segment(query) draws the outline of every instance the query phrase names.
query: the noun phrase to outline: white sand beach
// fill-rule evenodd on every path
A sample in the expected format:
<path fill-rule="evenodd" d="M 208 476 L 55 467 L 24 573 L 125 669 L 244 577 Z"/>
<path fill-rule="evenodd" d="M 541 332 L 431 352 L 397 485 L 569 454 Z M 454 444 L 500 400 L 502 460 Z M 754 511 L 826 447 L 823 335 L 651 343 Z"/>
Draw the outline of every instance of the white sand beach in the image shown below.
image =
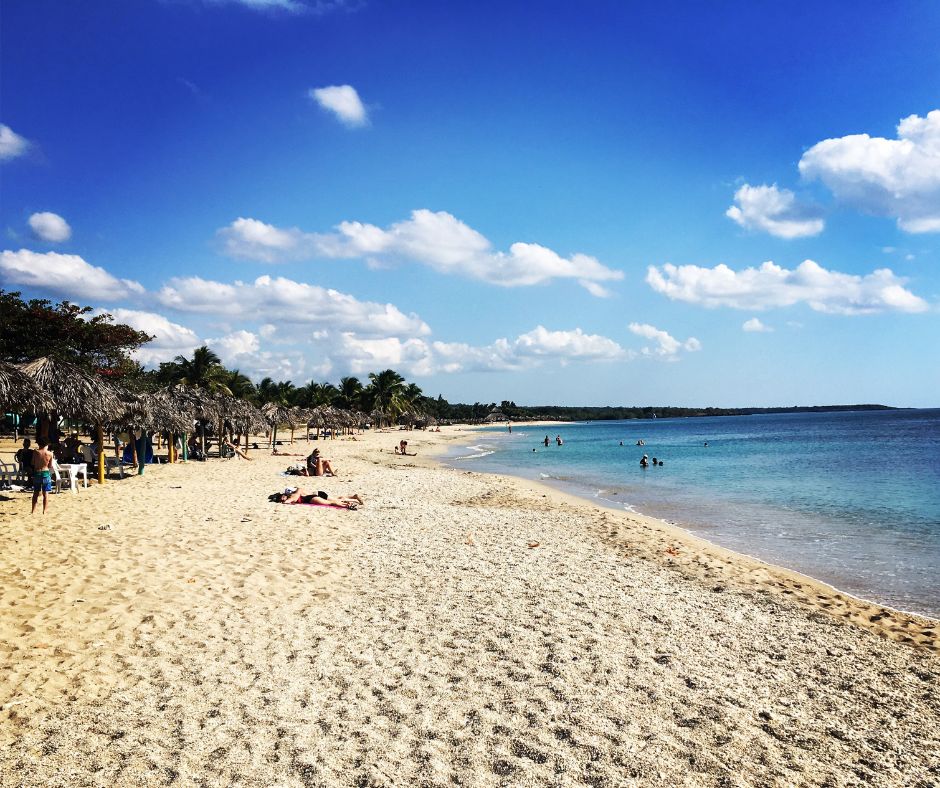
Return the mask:
<path fill-rule="evenodd" d="M 398 431 L 317 443 L 340 472 L 337 478 L 298 478 L 279 475 L 292 459 L 254 451 L 252 463 L 237 459 L 148 467 L 144 475 L 52 497 L 49 514 L 30 516 L 27 493 L 0 495 L 0 783 L 4 786 L 342 786 L 464 785 L 715 786 L 928 786 L 940 784 L 940 649 L 935 622 L 856 600 L 802 576 L 720 549 L 654 520 L 604 509 L 523 481 L 444 468 L 431 459 L 436 447 L 467 434 L 449 427 L 441 433 L 407 432 L 412 458 L 392 454 Z M 367 504 L 355 512 L 268 503 L 267 495 L 289 485 L 336 495 L 361 492 Z"/>

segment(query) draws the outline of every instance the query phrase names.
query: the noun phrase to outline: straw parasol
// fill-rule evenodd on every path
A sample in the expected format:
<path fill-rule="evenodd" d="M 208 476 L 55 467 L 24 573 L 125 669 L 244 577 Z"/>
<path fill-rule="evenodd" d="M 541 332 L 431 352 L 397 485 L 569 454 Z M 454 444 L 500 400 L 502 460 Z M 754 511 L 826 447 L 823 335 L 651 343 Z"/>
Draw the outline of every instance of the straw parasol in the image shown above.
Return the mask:
<path fill-rule="evenodd" d="M 48 397 L 50 407 L 43 409 L 44 413 L 58 412 L 68 417 L 82 420 L 97 425 L 99 453 L 99 482 L 104 483 L 103 423 L 119 418 L 125 408 L 122 398 L 123 392 L 94 373 L 73 364 L 48 357 L 44 357 L 24 364 L 20 367 Z"/>
<path fill-rule="evenodd" d="M 18 366 L 10 362 L 0 361 L 0 406 L 5 410 L 36 412 L 44 412 L 52 408 L 52 404 L 45 392 L 37 385 L 35 381 Z"/>
<path fill-rule="evenodd" d="M 123 392 L 96 374 L 73 364 L 48 357 L 44 357 L 19 366 L 48 397 L 49 406 L 41 412 L 56 411 L 68 417 L 99 424 L 119 416 L 125 409 L 122 399 Z"/>
<path fill-rule="evenodd" d="M 265 421 L 272 429 L 271 446 L 275 446 L 277 427 L 281 424 L 288 424 L 295 427 L 294 414 L 292 409 L 283 405 L 273 402 L 269 402 L 262 406 L 261 411 Z"/>

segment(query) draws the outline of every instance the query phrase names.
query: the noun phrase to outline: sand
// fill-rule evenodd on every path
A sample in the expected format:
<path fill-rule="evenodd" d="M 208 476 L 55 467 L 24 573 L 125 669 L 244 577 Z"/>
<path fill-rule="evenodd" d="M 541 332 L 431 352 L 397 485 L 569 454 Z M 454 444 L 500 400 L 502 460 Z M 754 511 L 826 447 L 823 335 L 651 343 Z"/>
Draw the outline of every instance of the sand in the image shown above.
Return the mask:
<path fill-rule="evenodd" d="M 0 786 L 653 785 L 685 786 L 820 785 L 940 785 L 940 666 L 936 622 L 862 602 L 802 576 L 714 547 L 654 520 L 593 506 L 532 483 L 438 467 L 428 456 L 444 442 L 469 436 L 451 429 L 406 435 L 418 457 L 395 457 L 398 431 L 318 443 L 340 472 L 337 479 L 292 479 L 278 474 L 293 459 L 270 456 L 148 468 L 145 475 L 52 497 L 49 515 L 30 516 L 28 494 L 0 494 Z M 367 505 L 355 512 L 269 504 L 265 495 L 295 481 L 304 489 L 362 493 Z"/>

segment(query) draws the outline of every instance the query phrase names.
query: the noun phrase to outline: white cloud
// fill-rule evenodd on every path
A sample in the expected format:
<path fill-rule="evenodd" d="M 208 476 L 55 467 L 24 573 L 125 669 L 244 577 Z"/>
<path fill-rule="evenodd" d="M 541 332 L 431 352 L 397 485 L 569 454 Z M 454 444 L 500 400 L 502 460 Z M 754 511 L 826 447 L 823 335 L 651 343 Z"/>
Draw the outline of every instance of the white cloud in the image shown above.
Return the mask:
<path fill-rule="evenodd" d="M 430 333 L 429 327 L 415 314 L 405 315 L 393 305 L 360 301 L 348 294 L 280 277 L 262 276 L 250 283 L 236 282 L 229 284 L 193 277 L 172 279 L 157 293 L 157 300 L 164 306 L 186 312 L 227 315 L 235 310 L 264 320 L 313 325 L 338 331 L 352 331 L 368 336 L 416 336 Z"/>
<path fill-rule="evenodd" d="M 806 260 L 793 270 L 783 268 L 769 261 L 756 268 L 749 268 L 737 272 L 723 264 L 708 268 L 691 265 L 677 266 L 670 264 L 649 267 L 646 280 L 653 289 L 671 299 L 711 307 L 728 307 L 745 310 L 759 310 L 805 303 L 816 311 L 841 314 L 859 314 L 886 311 L 921 312 L 928 309 L 927 302 L 903 287 L 907 279 L 897 276 L 889 269 L 878 269 L 865 277 L 826 270 L 812 260 Z"/>
<path fill-rule="evenodd" d="M 307 6 L 299 0 L 204 0 L 209 4 L 221 5 L 225 4 L 238 5 L 254 10 L 263 11 L 283 11 L 293 13 L 300 13 L 307 10 Z"/>
<path fill-rule="evenodd" d="M 151 312 L 118 308 L 105 310 L 96 310 L 97 315 L 105 312 L 110 313 L 116 322 L 128 325 L 155 338 L 134 352 L 133 357 L 140 363 L 150 367 L 156 367 L 160 362 L 169 361 L 179 355 L 188 356 L 194 349 L 202 344 L 197 334 L 192 330 L 182 325 L 172 322 L 162 315 Z"/>
<path fill-rule="evenodd" d="M 50 243 L 60 243 L 68 240 L 71 236 L 71 226 L 60 216 L 51 212 L 39 212 L 31 215 L 28 220 L 28 224 L 37 238 Z"/>
<path fill-rule="evenodd" d="M 746 229 L 763 231 L 780 238 L 790 239 L 818 235 L 824 228 L 824 223 L 816 208 L 798 203 L 793 192 L 786 189 L 779 189 L 776 184 L 755 186 L 744 184 L 736 192 L 734 196 L 735 204 L 726 210 L 726 215 L 742 227 Z"/>
<path fill-rule="evenodd" d="M 772 332 L 773 328 L 765 324 L 756 317 L 753 317 L 743 323 L 742 330 L 746 332 Z"/>
<path fill-rule="evenodd" d="M 357 337 L 353 333 L 347 332 L 340 335 L 337 350 L 331 353 L 332 366 L 348 367 L 349 371 L 356 375 L 387 368 L 405 369 L 409 374 L 424 375 L 431 374 L 435 369 L 431 348 L 425 340 L 412 338 L 404 340 L 395 337 L 370 339 Z"/>
<path fill-rule="evenodd" d="M 612 360 L 624 356 L 624 349 L 615 341 L 600 335 L 585 334 L 580 328 L 569 331 L 551 331 L 540 325 L 531 331 L 519 336 L 511 346 L 516 356 L 552 357 L 567 360 Z"/>
<path fill-rule="evenodd" d="M 310 89 L 308 93 L 309 97 L 326 110 L 332 113 L 345 125 L 349 127 L 360 127 L 368 124 L 369 120 L 367 112 L 355 88 L 350 85 L 341 85 Z"/>
<path fill-rule="evenodd" d="M 237 364 L 239 358 L 257 353 L 260 349 L 259 336 L 245 329 L 237 330 L 219 338 L 208 338 L 205 343 L 218 353 L 224 364 L 230 365 Z"/>
<path fill-rule="evenodd" d="M 644 355 L 660 357 L 669 360 L 676 360 L 680 351 L 693 352 L 701 350 L 701 343 L 697 338 L 691 337 L 684 341 L 678 340 L 665 331 L 648 324 L 631 323 L 628 327 L 632 333 L 652 341 L 655 345 L 643 347 L 641 351 Z"/>
<path fill-rule="evenodd" d="M 102 268 L 88 264 L 81 256 L 61 254 L 53 252 L 38 253 L 23 249 L 16 251 L 0 251 L 0 272 L 7 283 L 34 288 L 51 293 L 63 298 L 98 301 L 112 301 L 142 295 L 145 289 L 135 281 L 116 278 Z"/>
<path fill-rule="evenodd" d="M 820 180 L 843 203 L 867 213 L 895 218 L 900 229 L 911 233 L 940 232 L 940 110 L 933 110 L 922 118 L 915 114 L 901 120 L 897 127 L 897 140 L 858 134 L 823 140 L 806 151 L 799 162 L 800 173 L 807 178 Z"/>
<path fill-rule="evenodd" d="M 309 257 L 309 245 L 316 243 L 316 236 L 304 233 L 296 228 L 282 229 L 255 219 L 239 217 L 227 227 L 221 229 L 216 233 L 223 243 L 223 251 L 231 257 L 271 263 Z"/>
<path fill-rule="evenodd" d="M 29 150 L 30 144 L 28 140 L 14 132 L 10 127 L 4 124 L 0 124 L 0 161 L 4 161 L 13 159 L 23 155 Z"/>
<path fill-rule="evenodd" d="M 322 338 L 323 347 L 330 348 L 331 367 L 359 374 L 380 368 L 391 367 L 416 375 L 429 375 L 437 372 L 452 373 L 471 371 L 516 370 L 535 367 L 551 360 L 565 364 L 576 361 L 609 361 L 631 357 L 629 353 L 611 339 L 597 335 L 586 334 L 579 328 L 569 331 L 554 331 L 538 326 L 512 340 L 501 338 L 486 346 L 475 346 L 463 343 L 433 342 L 415 338 L 404 340 L 392 337 L 365 340 L 348 331 L 337 338 Z"/>
<path fill-rule="evenodd" d="M 218 232 L 226 251 L 230 256 L 267 262 L 317 258 L 347 259 L 363 257 L 380 262 L 407 260 L 418 262 L 444 274 L 454 274 L 506 287 L 537 285 L 557 279 L 574 279 L 593 295 L 602 297 L 610 294 L 598 282 L 622 280 L 624 273 L 606 267 L 593 257 L 576 253 L 567 259 L 539 244 L 518 242 L 511 245 L 508 252 L 494 251 L 488 239 L 447 212 L 421 209 L 413 211 L 409 219 L 391 225 L 386 229 L 358 222 L 342 222 L 333 233 L 305 233 L 296 228 L 283 229 L 252 219 L 240 218 Z"/>

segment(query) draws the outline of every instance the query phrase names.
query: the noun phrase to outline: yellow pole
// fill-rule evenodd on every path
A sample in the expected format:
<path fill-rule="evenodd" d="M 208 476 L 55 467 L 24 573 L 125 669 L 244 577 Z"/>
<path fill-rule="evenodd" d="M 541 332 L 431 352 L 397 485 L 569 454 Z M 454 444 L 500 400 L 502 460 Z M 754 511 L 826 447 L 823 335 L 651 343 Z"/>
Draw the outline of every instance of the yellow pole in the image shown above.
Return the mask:
<path fill-rule="evenodd" d="M 105 484 L 105 457 L 103 441 L 103 428 L 100 422 L 97 426 L 98 456 L 98 478 L 99 484 Z"/>

